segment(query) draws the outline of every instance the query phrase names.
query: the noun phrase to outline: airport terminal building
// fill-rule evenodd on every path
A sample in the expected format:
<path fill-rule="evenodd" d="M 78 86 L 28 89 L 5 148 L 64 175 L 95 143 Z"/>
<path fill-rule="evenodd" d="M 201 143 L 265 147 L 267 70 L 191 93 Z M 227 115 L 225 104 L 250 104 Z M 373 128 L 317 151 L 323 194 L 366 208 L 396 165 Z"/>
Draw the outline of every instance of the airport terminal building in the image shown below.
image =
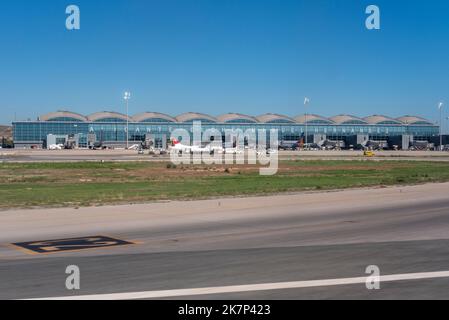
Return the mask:
<path fill-rule="evenodd" d="M 58 111 L 41 116 L 35 121 L 19 121 L 13 122 L 13 140 L 16 148 L 44 148 L 52 144 L 64 144 L 70 139 L 78 148 L 87 148 L 98 142 L 109 147 L 124 147 L 128 135 L 128 144 L 136 144 L 151 139 L 156 147 L 164 147 L 175 129 L 182 128 L 192 132 L 193 121 L 201 121 L 202 130 L 214 128 L 222 132 L 225 140 L 225 131 L 229 129 L 233 130 L 240 129 L 244 131 L 248 129 L 278 129 L 280 141 L 303 141 L 307 131 L 307 141 L 317 143 L 324 140 L 341 142 L 342 147 L 349 148 L 368 140 L 382 142 L 390 147 L 394 146 L 400 149 L 408 149 L 411 142 L 416 141 L 437 143 L 439 132 L 439 126 L 423 118 L 415 116 L 407 116 L 396 118 L 380 115 L 375 115 L 362 118 L 349 115 L 340 115 L 329 118 L 311 114 L 292 117 L 276 114 L 266 114 L 256 117 L 235 113 L 226 114 L 216 117 L 210 115 L 190 112 L 175 117 L 170 115 L 152 112 L 144 112 L 131 117 L 115 112 L 99 112 L 87 116 L 67 111 Z M 127 126 L 130 130 L 127 135 Z"/>

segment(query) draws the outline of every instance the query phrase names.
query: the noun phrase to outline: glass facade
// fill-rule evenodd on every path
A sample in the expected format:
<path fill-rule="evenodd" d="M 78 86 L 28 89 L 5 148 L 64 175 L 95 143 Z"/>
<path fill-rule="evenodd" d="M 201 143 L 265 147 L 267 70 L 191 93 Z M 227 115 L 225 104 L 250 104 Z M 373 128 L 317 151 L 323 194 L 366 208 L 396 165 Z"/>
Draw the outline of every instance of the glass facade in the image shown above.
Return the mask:
<path fill-rule="evenodd" d="M 96 140 L 106 143 L 122 143 L 126 141 L 126 121 L 119 119 L 103 119 L 93 122 L 85 122 L 68 118 L 59 118 L 42 121 L 13 122 L 13 138 L 16 145 L 34 144 L 39 145 L 44 144 L 48 134 L 59 135 L 73 135 L 77 134 L 84 137 L 90 134 L 95 134 Z M 344 140 L 347 136 L 367 135 L 373 140 L 385 140 L 391 137 L 396 137 L 404 135 L 413 135 L 416 140 L 427 140 L 439 134 L 439 127 L 426 122 L 414 124 L 383 123 L 377 124 L 346 123 L 342 124 L 326 123 L 317 123 L 312 122 L 306 127 L 309 135 L 319 134 L 325 135 L 331 140 Z M 228 123 L 214 123 L 209 120 L 201 122 L 203 131 L 214 128 L 225 134 L 225 130 L 230 130 L 264 129 L 268 131 L 272 129 L 278 129 L 280 141 L 298 141 L 305 134 L 306 128 L 304 124 L 277 121 L 268 123 L 252 123 L 242 120 L 234 120 Z M 172 122 L 157 117 L 157 119 L 148 119 L 143 122 L 129 121 L 129 141 L 136 142 L 143 141 L 146 134 L 152 134 L 157 137 L 170 137 L 171 133 L 176 129 L 182 128 L 190 132 L 194 131 L 192 121 L 184 123 Z"/>

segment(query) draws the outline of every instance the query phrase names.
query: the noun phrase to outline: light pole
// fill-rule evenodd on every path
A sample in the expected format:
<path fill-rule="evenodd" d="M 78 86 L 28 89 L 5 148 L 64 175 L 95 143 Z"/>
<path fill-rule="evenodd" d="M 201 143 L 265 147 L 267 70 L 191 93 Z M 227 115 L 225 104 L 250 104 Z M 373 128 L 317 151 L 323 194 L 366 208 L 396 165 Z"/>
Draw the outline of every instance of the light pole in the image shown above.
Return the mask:
<path fill-rule="evenodd" d="M 124 99 L 126 102 L 126 114 L 127 118 L 126 131 L 126 149 L 130 148 L 129 147 L 129 101 L 131 97 L 131 94 L 128 90 L 124 95 Z"/>
<path fill-rule="evenodd" d="M 305 149 L 307 149 L 308 141 L 308 127 L 307 110 L 307 106 L 310 102 L 310 99 L 306 97 L 305 98 L 304 102 L 305 110 Z"/>
<path fill-rule="evenodd" d="M 438 106 L 440 113 L 440 124 L 439 128 L 440 142 L 440 151 L 442 151 L 443 150 L 442 145 L 442 103 L 440 102 Z"/>
<path fill-rule="evenodd" d="M 449 121 L 449 117 L 447 117 L 445 119 L 447 123 Z M 446 124 L 446 131 L 447 129 L 448 128 L 449 128 L 448 124 L 447 126 Z M 444 147 L 443 148 L 444 150 Z"/>
<path fill-rule="evenodd" d="M 449 121 L 449 117 L 447 117 L 443 119 L 447 120 L 446 121 L 446 130 L 448 130 L 449 126 L 447 124 Z M 443 152 L 444 150 L 444 145 L 443 147 Z"/>

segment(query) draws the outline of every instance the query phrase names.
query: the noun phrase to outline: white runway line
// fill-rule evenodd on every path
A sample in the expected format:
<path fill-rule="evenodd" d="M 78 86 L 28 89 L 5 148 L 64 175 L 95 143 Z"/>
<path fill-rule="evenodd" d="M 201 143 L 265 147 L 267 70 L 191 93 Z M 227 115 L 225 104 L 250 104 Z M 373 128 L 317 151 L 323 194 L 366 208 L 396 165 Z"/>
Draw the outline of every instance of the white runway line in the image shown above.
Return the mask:
<path fill-rule="evenodd" d="M 319 280 L 273 283 L 227 286 L 200 288 L 153 291 L 106 294 L 58 297 L 33 299 L 28 300 L 125 300 L 146 299 L 169 298 L 230 293 L 240 293 L 247 292 L 305 288 L 333 286 L 357 284 L 365 284 L 368 277 L 360 277 Z M 441 278 L 449 277 L 449 271 L 443 271 L 439 272 L 415 273 L 404 274 L 388 275 L 380 276 L 380 283 L 387 282 Z"/>

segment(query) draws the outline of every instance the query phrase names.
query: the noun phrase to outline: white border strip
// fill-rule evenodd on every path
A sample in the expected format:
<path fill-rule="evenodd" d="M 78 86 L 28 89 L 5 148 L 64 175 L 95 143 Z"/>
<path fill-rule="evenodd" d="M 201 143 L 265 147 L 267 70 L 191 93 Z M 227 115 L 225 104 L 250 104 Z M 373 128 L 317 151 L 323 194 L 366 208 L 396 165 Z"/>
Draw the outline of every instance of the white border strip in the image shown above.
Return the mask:
<path fill-rule="evenodd" d="M 28 300 L 130 300 L 143 299 L 170 298 L 218 294 L 276 290 L 285 289 L 294 289 L 316 287 L 336 286 L 340 285 L 363 284 L 367 282 L 368 277 L 356 277 L 352 278 L 347 278 L 288 282 L 242 285 L 198 288 L 155 291 L 136 292 L 92 295 L 55 297 L 50 298 L 30 299 Z M 411 280 L 431 279 L 438 278 L 445 278 L 449 277 L 449 271 L 442 271 L 440 272 L 414 273 L 380 276 L 380 282 L 387 282 Z"/>

